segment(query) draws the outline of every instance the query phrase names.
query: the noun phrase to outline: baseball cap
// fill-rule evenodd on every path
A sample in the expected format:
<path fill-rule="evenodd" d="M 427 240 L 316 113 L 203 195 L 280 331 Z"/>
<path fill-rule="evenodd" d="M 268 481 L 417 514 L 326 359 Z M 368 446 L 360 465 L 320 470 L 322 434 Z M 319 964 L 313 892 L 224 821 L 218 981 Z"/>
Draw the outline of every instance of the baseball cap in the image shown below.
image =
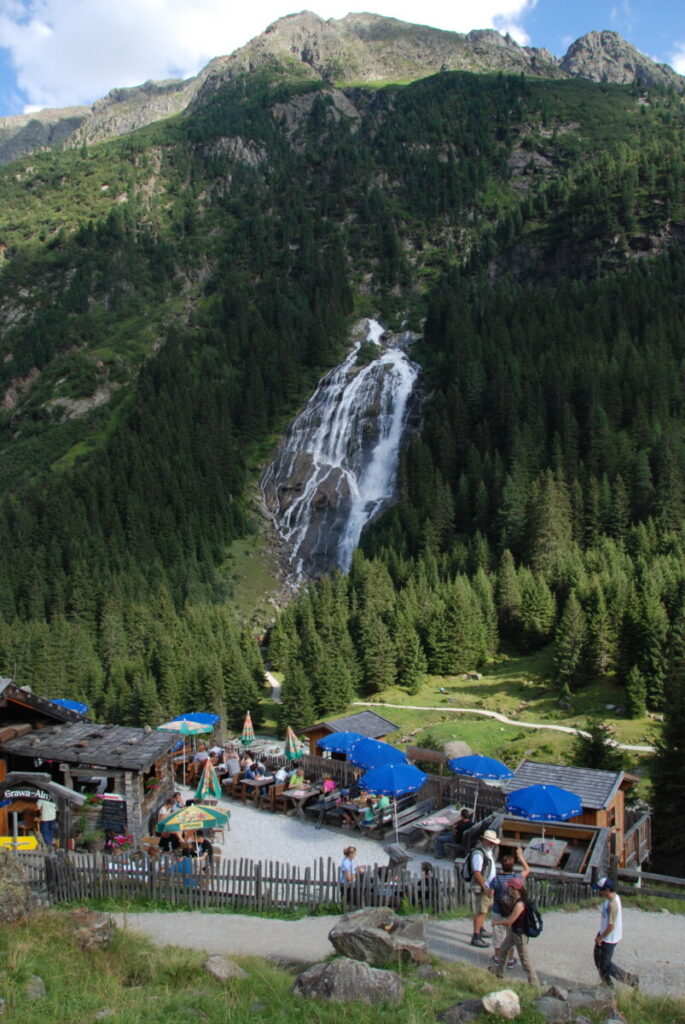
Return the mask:
<path fill-rule="evenodd" d="M 614 885 L 610 878 L 606 877 L 601 877 L 593 887 L 593 888 L 597 890 L 605 890 L 609 889 L 614 891 Z"/>
<path fill-rule="evenodd" d="M 507 884 L 508 888 L 513 889 L 525 889 L 524 880 L 518 877 L 515 877 L 508 880 Z"/>

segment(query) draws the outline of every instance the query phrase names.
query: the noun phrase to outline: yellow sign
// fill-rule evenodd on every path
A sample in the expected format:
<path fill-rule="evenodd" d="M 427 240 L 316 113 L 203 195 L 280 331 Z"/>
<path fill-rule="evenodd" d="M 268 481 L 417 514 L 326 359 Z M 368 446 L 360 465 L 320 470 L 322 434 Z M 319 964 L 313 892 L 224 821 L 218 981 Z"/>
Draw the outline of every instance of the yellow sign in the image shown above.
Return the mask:
<path fill-rule="evenodd" d="M 32 850 L 36 849 L 38 845 L 38 839 L 34 836 L 18 836 L 16 842 L 16 849 L 23 851 Z M 13 837 L 4 836 L 0 836 L 0 848 L 14 848 L 15 841 Z"/>

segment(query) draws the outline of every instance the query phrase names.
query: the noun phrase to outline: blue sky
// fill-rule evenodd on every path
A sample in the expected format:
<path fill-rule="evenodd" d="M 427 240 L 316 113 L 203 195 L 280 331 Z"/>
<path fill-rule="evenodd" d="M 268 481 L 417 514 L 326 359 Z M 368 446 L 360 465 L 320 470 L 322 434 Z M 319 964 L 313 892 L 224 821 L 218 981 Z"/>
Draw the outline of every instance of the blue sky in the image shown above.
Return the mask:
<path fill-rule="evenodd" d="M 287 0 L 257 0 L 241 5 L 225 0 L 0 0 L 0 116 L 43 108 L 90 104 L 115 87 L 137 85 L 150 78 L 190 77 L 215 56 L 227 54 L 261 32 L 274 20 L 302 8 L 288 6 Z M 681 0 L 478 0 L 371 0 L 359 4 L 343 0 L 312 0 L 309 8 L 324 18 L 340 18 L 350 11 L 363 10 L 460 32 L 490 27 L 509 32 L 522 44 L 546 48 L 561 57 L 571 41 L 591 30 L 613 29 L 643 52 L 685 74 L 685 3 Z"/>

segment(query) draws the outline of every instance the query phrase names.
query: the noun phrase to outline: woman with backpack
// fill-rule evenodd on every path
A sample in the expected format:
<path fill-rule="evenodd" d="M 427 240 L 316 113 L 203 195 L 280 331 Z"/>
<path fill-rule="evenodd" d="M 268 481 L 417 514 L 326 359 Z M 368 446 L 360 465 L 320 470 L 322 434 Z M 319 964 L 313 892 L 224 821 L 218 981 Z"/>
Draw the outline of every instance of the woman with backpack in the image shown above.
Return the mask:
<path fill-rule="evenodd" d="M 500 919 L 495 923 L 507 926 L 508 930 L 500 948 L 499 963 L 490 967 L 491 971 L 501 979 L 511 950 L 515 948 L 518 952 L 520 961 L 530 985 L 539 987 L 539 979 L 529 954 L 529 936 L 526 932 L 529 910 L 532 905 L 529 901 L 523 880 L 518 877 L 510 878 L 507 884 L 514 898 L 514 903 L 508 917 Z"/>

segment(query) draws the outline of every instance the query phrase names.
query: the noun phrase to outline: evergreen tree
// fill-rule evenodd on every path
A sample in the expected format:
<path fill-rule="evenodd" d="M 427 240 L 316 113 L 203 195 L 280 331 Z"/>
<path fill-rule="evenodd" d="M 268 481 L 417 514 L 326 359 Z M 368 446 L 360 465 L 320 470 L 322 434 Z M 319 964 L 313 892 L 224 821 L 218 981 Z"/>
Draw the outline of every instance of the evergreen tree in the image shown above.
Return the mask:
<path fill-rule="evenodd" d="M 685 617 L 681 611 L 674 625 L 671 641 L 671 655 L 665 687 L 666 696 L 663 728 L 651 766 L 652 794 L 652 826 L 654 863 L 659 871 L 680 876 L 685 875 L 685 849 L 679 829 L 673 825 L 680 821 L 685 803 L 685 773 L 683 769 L 685 754 Z"/>
<path fill-rule="evenodd" d="M 281 702 L 279 713 L 282 734 L 288 725 L 297 733 L 315 722 L 316 718 L 310 685 L 307 679 L 301 662 L 295 659 L 287 667 L 281 691 Z"/>
<path fill-rule="evenodd" d="M 586 617 L 574 591 L 571 591 L 564 607 L 555 636 L 554 664 L 558 683 L 562 689 L 576 689 L 584 680 L 583 673 L 584 649 L 587 633 Z"/>
<path fill-rule="evenodd" d="M 633 665 L 628 673 L 625 684 L 626 700 L 629 717 L 634 718 L 640 718 L 645 717 L 647 712 L 646 708 L 647 690 L 645 681 L 637 665 Z"/>
<path fill-rule="evenodd" d="M 572 763 L 578 766 L 594 769 L 617 772 L 623 770 L 625 758 L 622 752 L 617 748 L 613 735 L 613 730 L 605 723 L 588 719 L 584 726 L 585 735 L 578 733 L 574 739 L 571 752 Z"/>

